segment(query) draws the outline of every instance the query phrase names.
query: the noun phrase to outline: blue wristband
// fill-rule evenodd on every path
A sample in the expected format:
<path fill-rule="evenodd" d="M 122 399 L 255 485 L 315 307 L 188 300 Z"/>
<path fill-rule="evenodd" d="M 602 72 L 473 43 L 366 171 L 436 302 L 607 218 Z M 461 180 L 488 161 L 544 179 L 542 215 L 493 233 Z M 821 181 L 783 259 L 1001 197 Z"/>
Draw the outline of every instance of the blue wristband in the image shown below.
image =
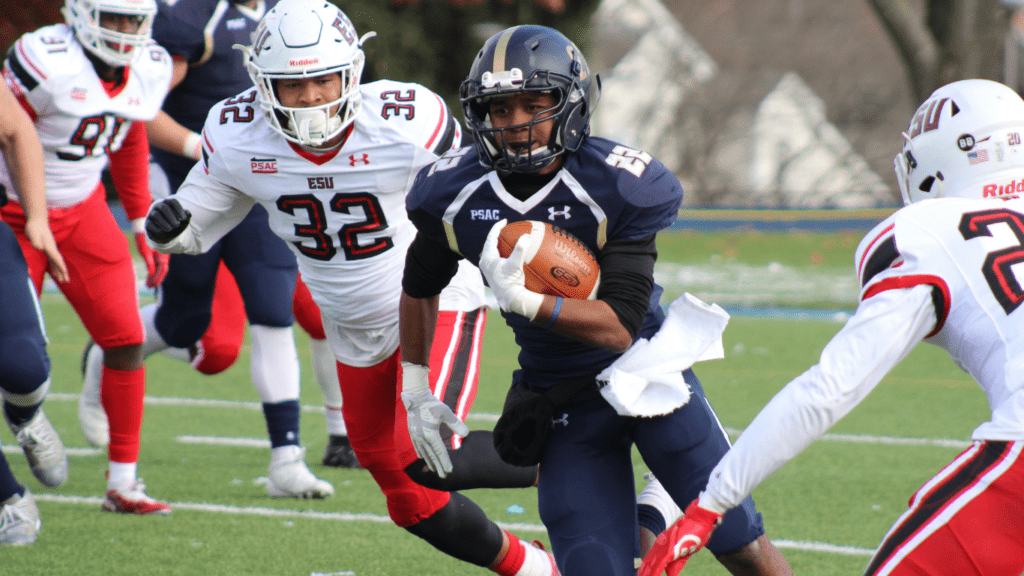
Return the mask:
<path fill-rule="evenodd" d="M 563 297 L 557 296 L 553 311 L 547 322 L 544 327 L 545 330 L 550 330 L 555 323 L 560 313 L 563 301 Z"/>

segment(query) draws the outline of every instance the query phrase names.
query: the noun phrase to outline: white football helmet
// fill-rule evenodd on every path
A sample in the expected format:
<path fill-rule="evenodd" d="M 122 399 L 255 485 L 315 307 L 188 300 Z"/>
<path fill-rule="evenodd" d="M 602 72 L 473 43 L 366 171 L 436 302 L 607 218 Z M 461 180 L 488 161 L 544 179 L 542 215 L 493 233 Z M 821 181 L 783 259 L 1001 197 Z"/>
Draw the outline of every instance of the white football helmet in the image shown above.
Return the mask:
<path fill-rule="evenodd" d="M 142 50 L 151 40 L 152 24 L 157 11 L 156 0 L 66 0 L 62 11 L 67 22 L 73 29 L 78 40 L 87 50 L 107 64 L 114 67 L 122 67 L 130 64 L 141 54 Z M 134 33 L 125 33 L 105 28 L 100 25 L 102 13 L 110 13 L 134 16 L 139 20 L 139 29 Z"/>
<path fill-rule="evenodd" d="M 245 54 L 246 67 L 259 92 L 259 102 L 272 127 L 290 141 L 317 148 L 338 135 L 353 122 L 362 104 L 359 92 L 359 82 L 365 59 L 361 46 L 365 40 L 375 35 L 372 31 L 359 38 L 349 18 L 334 5 L 324 0 L 283 0 L 265 15 L 252 35 L 252 46 L 234 45 Z M 274 81 L 324 76 L 330 74 L 340 74 L 343 89 L 338 99 L 317 107 L 295 108 L 283 106 L 277 96 Z"/>
<path fill-rule="evenodd" d="M 1024 149 L 1021 142 L 1024 132 L 1024 100 L 1012 89 L 996 81 L 974 79 L 954 82 L 937 89 L 917 110 L 904 137 L 904 148 L 893 161 L 904 204 L 937 197 L 1002 197 L 1024 193 Z"/>

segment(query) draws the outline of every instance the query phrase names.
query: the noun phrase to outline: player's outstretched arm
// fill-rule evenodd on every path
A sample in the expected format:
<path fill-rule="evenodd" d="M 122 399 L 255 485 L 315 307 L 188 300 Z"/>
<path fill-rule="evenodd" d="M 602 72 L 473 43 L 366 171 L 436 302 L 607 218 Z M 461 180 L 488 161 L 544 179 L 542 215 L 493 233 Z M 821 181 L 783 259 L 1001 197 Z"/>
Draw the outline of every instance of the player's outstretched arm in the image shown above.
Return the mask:
<path fill-rule="evenodd" d="M 65 282 L 69 279 L 67 269 L 49 226 L 45 186 L 43 149 L 31 119 L 22 108 L 6 84 L 0 81 L 0 144 L 14 185 L 27 218 L 25 232 L 33 247 L 44 252 L 49 260 L 51 276 L 58 282 Z"/>

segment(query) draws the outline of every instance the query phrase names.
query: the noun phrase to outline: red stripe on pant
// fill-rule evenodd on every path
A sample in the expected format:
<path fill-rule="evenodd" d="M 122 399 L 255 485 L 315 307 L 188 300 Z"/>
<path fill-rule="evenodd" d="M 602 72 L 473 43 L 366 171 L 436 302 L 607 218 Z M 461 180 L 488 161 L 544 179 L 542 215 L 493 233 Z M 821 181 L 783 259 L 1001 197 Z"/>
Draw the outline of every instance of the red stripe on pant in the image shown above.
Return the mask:
<path fill-rule="evenodd" d="M 470 312 L 446 311 L 439 312 L 431 350 L 429 383 L 434 395 L 446 403 L 461 420 L 465 420 L 475 399 L 479 381 L 479 368 L 483 334 L 486 321 L 486 310 L 481 308 Z M 461 442 L 459 437 L 452 435 L 445 438 L 446 444 L 452 448 L 458 448 Z"/>

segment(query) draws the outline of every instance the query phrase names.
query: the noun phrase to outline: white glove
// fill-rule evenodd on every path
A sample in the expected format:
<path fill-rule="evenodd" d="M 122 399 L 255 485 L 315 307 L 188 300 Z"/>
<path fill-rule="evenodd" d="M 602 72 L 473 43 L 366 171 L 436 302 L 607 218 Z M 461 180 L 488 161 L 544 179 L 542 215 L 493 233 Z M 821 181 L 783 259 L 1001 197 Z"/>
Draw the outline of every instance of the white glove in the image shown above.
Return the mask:
<path fill-rule="evenodd" d="M 452 470 L 452 464 L 439 430 L 442 423 L 448 426 L 455 434 L 464 437 L 469 434 L 469 429 L 451 410 L 448 406 L 436 398 L 430 390 L 428 378 L 429 368 L 421 365 L 402 361 L 403 385 L 402 400 L 407 410 L 408 428 L 415 451 L 426 463 L 429 469 L 444 479 Z"/>
<path fill-rule="evenodd" d="M 496 298 L 502 310 L 522 315 L 532 321 L 537 315 L 544 298 L 542 294 L 530 291 L 525 286 L 525 274 L 523 268 L 526 252 L 533 237 L 528 233 L 520 237 L 508 258 L 501 258 L 497 249 L 498 237 L 508 220 L 503 219 L 494 224 L 490 231 L 482 249 L 478 266 Z"/>

